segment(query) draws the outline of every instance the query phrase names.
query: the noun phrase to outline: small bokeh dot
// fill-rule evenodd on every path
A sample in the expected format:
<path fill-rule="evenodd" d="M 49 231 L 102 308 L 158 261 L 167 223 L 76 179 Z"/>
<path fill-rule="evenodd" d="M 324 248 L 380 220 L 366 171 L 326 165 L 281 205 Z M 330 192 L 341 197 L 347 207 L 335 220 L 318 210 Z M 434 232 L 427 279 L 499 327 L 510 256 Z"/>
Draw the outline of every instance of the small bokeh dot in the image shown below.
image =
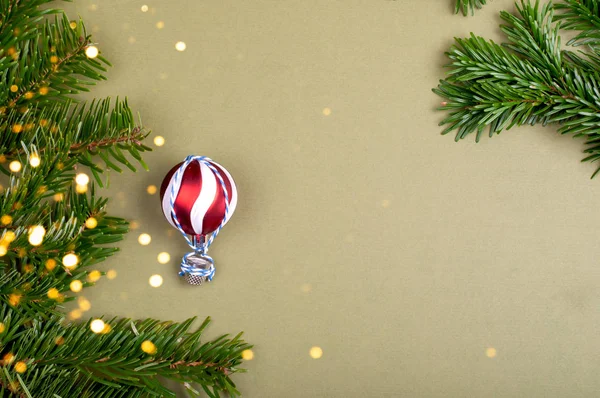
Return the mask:
<path fill-rule="evenodd" d="M 146 233 L 141 233 L 138 238 L 138 242 L 142 245 L 146 245 L 150 244 L 151 240 L 151 236 L 150 235 Z"/>
<path fill-rule="evenodd" d="M 325 116 L 327 116 L 331 115 L 332 111 L 330 108 L 327 107 L 322 110 L 322 114 Z"/>
<path fill-rule="evenodd" d="M 317 346 L 312 346 L 309 352 L 310 357 L 314 359 L 318 359 L 322 357 L 323 353 L 323 349 Z"/>
<path fill-rule="evenodd" d="M 251 349 L 247 349 L 243 351 L 242 352 L 242 358 L 245 360 L 251 360 L 254 358 L 254 354 L 252 350 Z"/>
<path fill-rule="evenodd" d="M 161 275 L 155 274 L 156 275 L 152 275 L 149 279 L 149 284 L 153 287 L 160 287 L 163 283 L 163 279 Z"/>
<path fill-rule="evenodd" d="M 147 193 L 151 195 L 152 195 L 156 194 L 157 190 L 157 189 L 156 185 L 149 185 L 147 188 Z"/>
<path fill-rule="evenodd" d="M 489 358 L 495 358 L 497 354 L 497 350 L 495 348 L 491 347 L 490 347 L 486 349 L 486 356 Z"/>
<path fill-rule="evenodd" d="M 154 144 L 157 146 L 163 146 L 165 144 L 165 140 L 164 137 L 160 136 L 156 136 L 155 138 L 154 136 Z"/>

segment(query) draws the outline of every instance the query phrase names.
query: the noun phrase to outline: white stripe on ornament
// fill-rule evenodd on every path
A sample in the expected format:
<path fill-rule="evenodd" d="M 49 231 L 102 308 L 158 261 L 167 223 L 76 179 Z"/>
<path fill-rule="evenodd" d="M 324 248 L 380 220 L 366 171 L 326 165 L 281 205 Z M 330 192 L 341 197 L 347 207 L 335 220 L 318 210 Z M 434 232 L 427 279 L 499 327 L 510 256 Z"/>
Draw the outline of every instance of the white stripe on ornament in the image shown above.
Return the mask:
<path fill-rule="evenodd" d="M 223 226 L 228 222 L 234 212 L 237 205 L 238 196 L 237 193 L 237 189 L 233 179 L 229 172 L 221 165 L 216 162 L 212 160 L 209 161 L 220 168 L 216 170 L 222 170 L 225 174 L 230 183 L 232 192 L 228 192 L 229 198 L 230 199 L 229 204 L 228 212 L 225 220 Z"/>
<path fill-rule="evenodd" d="M 215 199 L 217 190 L 217 180 L 215 175 L 205 163 L 199 161 L 201 168 L 201 176 L 202 186 L 199 195 L 192 208 L 191 215 L 191 220 L 194 231 L 198 234 L 202 233 L 204 217 Z"/>

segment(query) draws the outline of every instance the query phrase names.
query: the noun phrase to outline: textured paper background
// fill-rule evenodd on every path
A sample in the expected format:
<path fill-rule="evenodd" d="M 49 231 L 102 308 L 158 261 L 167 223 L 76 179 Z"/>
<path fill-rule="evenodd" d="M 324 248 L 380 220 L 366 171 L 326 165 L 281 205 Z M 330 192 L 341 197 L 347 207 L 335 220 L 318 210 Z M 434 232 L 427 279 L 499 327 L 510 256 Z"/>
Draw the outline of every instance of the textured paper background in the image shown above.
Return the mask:
<path fill-rule="evenodd" d="M 495 0 L 472 19 L 453 16 L 451 0 L 391 1 L 284 0 L 188 0 L 166 1 L 81 0 L 67 6 L 72 16 L 82 15 L 103 54 L 114 63 L 108 79 L 94 90 L 94 97 L 126 95 L 153 133 L 165 137 L 166 144 L 146 157 L 152 171 L 111 176 L 112 213 L 136 220 L 140 226 L 122 244 L 122 253 L 103 264 L 102 269 L 116 268 L 119 276 L 84 292 L 93 305 L 88 315 L 107 314 L 180 320 L 193 316 L 213 317 L 210 336 L 243 330 L 254 345 L 255 359 L 246 363 L 249 373 L 234 377 L 245 397 L 593 397 L 599 390 L 599 271 L 597 259 L 600 181 L 589 181 L 594 166 L 580 163 L 582 142 L 557 135 L 552 128 L 519 128 L 475 145 L 472 139 L 456 144 L 451 136 L 441 137 L 437 125 L 443 114 L 434 111 L 440 100 L 429 91 L 443 75 L 444 53 L 454 37 L 473 33 L 500 40 L 498 10 L 513 7 L 511 0 Z M 166 171 L 189 154 L 205 154 L 227 167 L 237 181 L 240 201 L 236 213 L 210 250 L 218 265 L 214 283 L 198 288 L 186 286 L 177 276 L 177 263 L 188 247 L 162 217 L 157 196 L 145 193 L 149 184 L 159 185 Z M 149 287 L 148 277 L 158 272 L 165 280 L 159 289 Z M 162 266 L 155 258 L 161 250 L 171 253 L 171 263 Z M 152 244 L 141 247 L 136 240 L 142 231 L 152 235 Z M 308 355 L 311 346 L 322 346 L 324 356 L 316 361 Z M 188 44 L 185 52 L 174 50 L 177 40 Z M 491 346 L 498 351 L 495 359 L 485 356 Z"/>

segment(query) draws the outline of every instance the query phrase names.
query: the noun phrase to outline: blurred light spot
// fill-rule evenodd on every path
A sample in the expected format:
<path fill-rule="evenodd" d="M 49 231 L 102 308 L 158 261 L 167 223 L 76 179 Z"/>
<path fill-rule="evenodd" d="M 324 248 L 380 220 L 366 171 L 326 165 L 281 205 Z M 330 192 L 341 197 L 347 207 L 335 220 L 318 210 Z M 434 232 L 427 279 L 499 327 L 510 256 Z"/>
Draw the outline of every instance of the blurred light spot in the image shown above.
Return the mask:
<path fill-rule="evenodd" d="M 78 299 L 78 303 L 80 310 L 85 311 L 89 311 L 91 308 L 91 304 L 89 300 L 84 297 L 80 296 Z"/>
<path fill-rule="evenodd" d="M 152 275 L 149 279 L 149 284 L 153 287 L 160 287 L 163 283 L 163 279 L 161 275 L 155 274 L 156 275 Z"/>
<path fill-rule="evenodd" d="M 1 220 L 2 224 L 7 225 L 11 223 L 12 221 L 12 216 L 8 215 L 3 215 L 0 219 L 0 222 Z"/>
<path fill-rule="evenodd" d="M 144 4 L 144 5 L 141 6 L 141 11 L 143 12 L 147 12 L 149 8 L 148 7 L 148 6 Z"/>
<path fill-rule="evenodd" d="M 112 327 L 107 323 L 105 323 L 103 330 L 101 332 L 102 334 L 106 334 L 110 332 L 112 329 Z"/>
<path fill-rule="evenodd" d="M 87 276 L 88 281 L 92 282 L 96 282 L 101 278 L 101 274 L 100 271 L 96 270 L 92 270 L 94 271 L 89 272 Z"/>
<path fill-rule="evenodd" d="M 44 238 L 46 231 L 44 227 L 40 225 L 36 225 L 38 226 L 31 227 L 29 230 L 29 234 L 28 239 L 29 243 L 33 246 L 39 246 L 42 242 Z"/>
<path fill-rule="evenodd" d="M 55 339 L 55 344 L 59 346 L 63 344 L 64 344 L 65 341 L 64 337 L 60 336 Z"/>
<path fill-rule="evenodd" d="M 53 259 L 49 259 L 45 262 L 45 266 L 48 271 L 52 271 L 56 266 L 57 264 L 55 260 Z"/>
<path fill-rule="evenodd" d="M 165 25 L 163 21 L 158 21 L 156 24 L 156 28 L 159 29 L 165 28 L 164 27 Z M 180 51 L 182 51 L 181 49 Z"/>
<path fill-rule="evenodd" d="M 328 116 L 331 115 L 332 111 L 330 108 L 327 107 L 323 109 L 322 112 L 324 116 Z"/>
<path fill-rule="evenodd" d="M 58 290 L 56 288 L 52 288 L 48 290 L 47 295 L 50 299 L 56 299 L 58 298 L 60 294 Z"/>
<path fill-rule="evenodd" d="M 49 91 L 49 88 L 44 86 L 45 87 L 40 87 L 39 92 L 40 95 L 47 95 Z"/>
<path fill-rule="evenodd" d="M 77 27 L 77 23 L 75 21 L 71 21 L 70 24 L 69 23 L 71 29 L 75 29 Z"/>
<path fill-rule="evenodd" d="M 22 166 L 20 162 L 16 160 L 13 161 L 9 163 L 9 169 L 13 172 L 18 172 L 20 171 Z"/>
<path fill-rule="evenodd" d="M 242 358 L 245 360 L 251 360 L 254 358 L 254 354 L 252 350 L 251 349 L 247 349 L 242 351 Z"/>
<path fill-rule="evenodd" d="M 81 291 L 83 286 L 81 281 L 79 280 L 73 280 L 70 284 L 70 290 L 74 292 L 79 292 Z"/>
<path fill-rule="evenodd" d="M 305 283 L 301 285 L 301 291 L 305 293 L 311 292 L 312 288 L 311 284 L 307 283 Z"/>
<path fill-rule="evenodd" d="M 59 202 L 63 200 L 64 198 L 64 194 L 62 193 L 56 193 L 53 195 L 53 199 L 57 202 Z"/>
<path fill-rule="evenodd" d="M 76 175 L 75 182 L 80 185 L 87 185 L 89 182 L 89 177 L 87 174 L 83 173 L 80 173 Z"/>
<path fill-rule="evenodd" d="M 175 44 L 175 46 L 176 50 L 181 52 L 185 50 L 187 46 L 186 46 L 185 42 L 181 41 L 180 41 Z"/>
<path fill-rule="evenodd" d="M 6 244 L 0 244 L 0 257 L 6 255 L 8 251 L 8 248 Z"/>
<path fill-rule="evenodd" d="M 93 58 L 97 57 L 99 53 L 98 48 L 92 45 L 90 46 L 88 46 L 85 51 L 87 57 L 89 58 Z"/>
<path fill-rule="evenodd" d="M 94 319 L 90 324 L 90 329 L 95 333 L 100 333 L 104 330 L 105 324 L 101 319 Z"/>
<path fill-rule="evenodd" d="M 12 132 L 15 133 L 20 133 L 23 129 L 23 128 L 22 124 L 17 124 L 19 123 L 12 125 Z"/>
<path fill-rule="evenodd" d="M 323 350 L 319 347 L 318 346 L 314 346 L 310 349 L 309 353 L 312 359 L 317 359 L 321 358 L 323 354 Z"/>
<path fill-rule="evenodd" d="M 86 220 L 85 225 L 88 229 L 94 229 L 98 224 L 97 220 L 93 217 L 90 217 Z"/>
<path fill-rule="evenodd" d="M 113 269 L 107 271 L 106 276 L 109 280 L 112 280 L 116 278 L 117 276 L 117 271 Z"/>
<path fill-rule="evenodd" d="M 152 195 L 156 194 L 157 190 L 157 189 L 156 185 L 149 185 L 147 188 L 147 193 L 151 195 Z"/>
<path fill-rule="evenodd" d="M 32 167 L 37 167 L 41 164 L 41 160 L 39 156 L 36 154 L 32 154 L 30 157 L 29 162 Z"/>
<path fill-rule="evenodd" d="M 169 262 L 170 260 L 170 254 L 166 252 L 162 252 L 158 254 L 157 258 L 159 263 L 161 264 L 165 264 Z"/>
<path fill-rule="evenodd" d="M 8 230 L 4 235 L 2 238 L 2 240 L 9 243 L 13 242 L 16 238 L 16 234 L 12 231 Z"/>
<path fill-rule="evenodd" d="M 76 310 L 72 310 L 69 314 L 70 319 L 74 320 L 79 319 L 82 317 L 82 311 L 78 309 L 74 309 Z"/>
<path fill-rule="evenodd" d="M 68 268 L 72 268 L 76 266 L 78 263 L 78 257 L 73 253 L 69 253 L 63 257 L 63 265 Z"/>
<path fill-rule="evenodd" d="M 150 235 L 146 233 L 141 233 L 138 238 L 138 242 L 142 245 L 146 245 L 150 244 L 151 240 L 151 236 Z"/>
<path fill-rule="evenodd" d="M 59 59 L 58 56 L 54 55 L 50 57 L 50 62 L 54 64 L 58 63 Z"/>
<path fill-rule="evenodd" d="M 154 144 L 157 146 L 163 146 L 165 142 L 165 139 L 161 136 L 156 136 L 154 139 Z"/>
<path fill-rule="evenodd" d="M 83 194 L 87 192 L 87 185 L 76 184 L 76 192 L 80 194 Z"/>
<path fill-rule="evenodd" d="M 6 329 L 6 327 L 4 323 L 0 322 L 0 333 L 3 333 Z"/>
<path fill-rule="evenodd" d="M 29 91 L 25 93 L 24 96 L 25 99 L 32 99 L 34 97 L 34 93 Z"/>
<path fill-rule="evenodd" d="M 21 361 L 20 361 L 15 364 L 14 368 L 17 373 L 23 373 L 27 370 L 27 366 L 25 362 Z"/>
<path fill-rule="evenodd" d="M 13 354 L 10 352 L 3 356 L 4 364 L 11 364 L 13 361 L 14 363 L 15 358 L 14 354 Z"/>
<path fill-rule="evenodd" d="M 492 358 L 496 357 L 497 353 L 497 350 L 495 348 L 491 347 L 488 347 L 486 351 L 486 355 L 488 358 Z"/>
<path fill-rule="evenodd" d="M 20 303 L 22 295 L 15 293 L 13 293 L 9 295 L 9 302 L 12 306 L 16 306 Z"/>
<path fill-rule="evenodd" d="M 138 229 L 140 225 L 139 224 L 137 221 L 134 220 L 130 222 L 130 228 L 133 230 Z"/>
<path fill-rule="evenodd" d="M 155 354 L 157 350 L 155 344 L 148 340 L 145 340 L 141 345 L 141 349 L 146 353 L 151 355 Z"/>
<path fill-rule="evenodd" d="M 128 43 L 133 44 L 136 42 L 136 38 L 132 36 L 131 35 L 128 39 Z"/>
<path fill-rule="evenodd" d="M 13 92 L 13 93 L 18 91 L 18 86 L 16 85 L 11 85 L 10 87 L 10 91 Z"/>

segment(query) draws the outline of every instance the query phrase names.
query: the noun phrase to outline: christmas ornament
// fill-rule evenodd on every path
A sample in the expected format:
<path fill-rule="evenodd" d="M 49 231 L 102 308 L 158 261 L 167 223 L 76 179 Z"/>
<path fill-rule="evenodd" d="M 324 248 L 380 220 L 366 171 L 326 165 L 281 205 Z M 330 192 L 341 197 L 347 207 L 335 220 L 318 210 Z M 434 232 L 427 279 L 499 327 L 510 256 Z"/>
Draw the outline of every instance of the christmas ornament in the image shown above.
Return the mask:
<path fill-rule="evenodd" d="M 237 191 L 233 179 L 224 167 L 204 156 L 196 156 L 190 155 L 182 162 L 173 167 L 166 175 L 161 185 L 160 196 L 163 212 L 169 223 L 180 231 L 188 244 L 194 251 L 187 254 L 182 259 L 180 276 L 185 276 L 186 281 L 193 285 L 199 285 L 206 281 L 212 281 L 215 272 L 214 261 L 207 253 L 208 249 L 222 228 L 229 220 L 237 205 Z"/>

